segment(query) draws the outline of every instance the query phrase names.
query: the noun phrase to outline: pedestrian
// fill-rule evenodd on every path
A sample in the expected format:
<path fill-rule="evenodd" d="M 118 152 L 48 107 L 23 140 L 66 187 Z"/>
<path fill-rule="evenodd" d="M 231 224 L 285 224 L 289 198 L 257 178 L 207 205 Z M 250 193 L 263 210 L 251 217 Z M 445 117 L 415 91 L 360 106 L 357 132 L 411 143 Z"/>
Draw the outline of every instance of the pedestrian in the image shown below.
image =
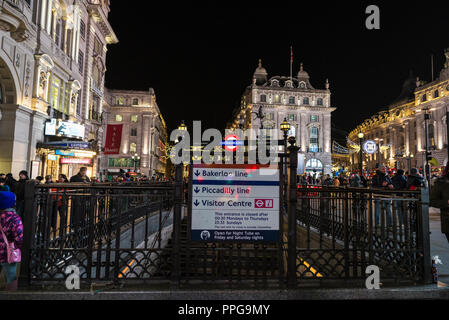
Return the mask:
<path fill-rule="evenodd" d="M 37 178 L 35 179 L 37 183 L 36 184 L 38 185 L 43 183 L 41 182 L 45 179 L 41 176 L 37 176 L 39 177 L 35 177 Z"/>
<path fill-rule="evenodd" d="M 436 181 L 434 186 L 431 191 L 430 199 L 430 203 L 432 207 L 439 208 L 441 213 L 441 231 L 446 237 L 449 243 L 449 163 L 448 163 L 441 177 Z"/>
<path fill-rule="evenodd" d="M 45 178 L 45 184 L 52 184 L 54 183 L 52 179 L 52 176 L 51 175 L 47 175 Z"/>
<path fill-rule="evenodd" d="M 388 174 L 385 166 L 380 166 L 376 173 L 372 179 L 372 187 L 376 189 L 387 190 L 393 190 L 394 188 L 393 184 Z M 381 224 L 381 207 L 384 207 L 386 211 L 387 221 L 388 227 L 392 227 L 391 203 L 389 200 L 382 200 L 374 199 L 375 207 L 375 223 L 378 228 Z"/>
<path fill-rule="evenodd" d="M 6 178 L 1 178 L 0 176 L 0 191 L 10 191 L 10 189 L 8 185 L 6 183 Z"/>
<path fill-rule="evenodd" d="M 407 180 L 405 176 L 404 175 L 404 170 L 400 169 L 399 168 L 396 174 L 392 179 L 393 186 L 395 190 L 398 190 L 403 191 L 407 190 Z M 395 212 L 397 212 L 401 226 L 405 223 L 404 222 L 405 211 L 408 206 L 407 205 L 407 201 L 398 199 L 393 202 Z M 396 196 L 398 197 L 402 197 L 404 193 L 397 193 Z"/>
<path fill-rule="evenodd" d="M 323 186 L 333 186 L 333 181 L 330 175 L 328 173 L 325 177 L 325 179 L 323 179 Z"/>
<path fill-rule="evenodd" d="M 90 183 L 90 180 L 88 176 L 87 178 L 87 168 L 85 167 L 80 168 L 80 169 L 78 174 L 72 177 L 71 176 L 70 183 Z"/>
<path fill-rule="evenodd" d="M 23 219 L 25 203 L 25 190 L 26 182 L 30 180 L 27 171 L 21 171 L 19 174 L 19 180 L 16 184 L 14 188 L 14 192 L 16 195 L 16 210 L 18 215 Z"/>
<path fill-rule="evenodd" d="M 66 175 L 64 174 L 59 174 L 58 179 L 57 183 L 58 182 L 59 183 L 69 183 L 69 181 Z"/>
<path fill-rule="evenodd" d="M 407 180 L 406 189 L 409 190 L 413 191 L 418 190 L 425 186 L 425 181 L 423 177 L 419 174 L 419 170 L 416 168 L 412 168 L 410 171 L 410 173 Z"/>
<path fill-rule="evenodd" d="M 8 254 L 8 251 L 14 250 L 18 254 L 17 250 L 20 250 L 23 242 L 23 226 L 21 218 L 18 216 L 13 208 L 16 203 L 16 197 L 14 193 L 10 192 L 0 192 L 0 262 L 1 268 L 5 275 L 6 279 L 6 291 L 16 291 L 18 286 L 17 273 L 17 265 L 19 261 L 19 255 Z"/>
<path fill-rule="evenodd" d="M 14 178 L 12 174 L 10 173 L 9 172 L 6 176 L 6 185 L 8 185 L 8 188 L 9 186 L 11 192 L 12 192 L 16 191 L 14 189 L 17 182 Z"/>
<path fill-rule="evenodd" d="M 354 174 L 351 180 L 350 181 L 350 186 L 354 188 L 360 188 L 361 184 L 361 180 L 358 174 Z"/>
<path fill-rule="evenodd" d="M 6 181 L 6 175 L 4 173 L 0 173 L 0 179 L 5 179 Z"/>
<path fill-rule="evenodd" d="M 339 187 L 340 185 L 340 180 L 336 177 L 335 177 L 333 182 L 333 186 L 335 187 Z"/>

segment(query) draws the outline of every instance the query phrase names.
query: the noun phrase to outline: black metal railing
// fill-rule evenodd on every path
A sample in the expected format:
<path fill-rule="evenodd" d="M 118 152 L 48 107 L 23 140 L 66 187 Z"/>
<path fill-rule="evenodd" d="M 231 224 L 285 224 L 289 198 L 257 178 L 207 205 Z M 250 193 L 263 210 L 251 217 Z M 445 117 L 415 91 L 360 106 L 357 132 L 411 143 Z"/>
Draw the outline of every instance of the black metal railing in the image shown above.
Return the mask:
<path fill-rule="evenodd" d="M 172 209 L 173 203 L 173 184 L 168 184 L 86 185 L 76 184 L 58 185 L 60 184 L 35 186 L 31 182 L 27 187 L 27 199 L 26 212 L 31 219 L 24 218 L 26 244 L 24 248 L 24 256 L 22 278 L 30 284 L 47 282 L 64 281 L 68 267 L 75 266 L 79 268 L 81 281 L 117 281 L 121 279 L 148 278 L 155 274 L 162 263 L 155 258 L 164 250 L 163 237 L 162 233 L 171 226 L 173 219 Z"/>
<path fill-rule="evenodd" d="M 402 192 L 381 190 L 327 187 L 310 189 L 301 187 L 298 191 L 297 224 L 299 231 L 297 253 L 298 257 L 297 270 L 298 279 L 330 279 L 361 280 L 366 279 L 366 268 L 371 265 L 377 265 L 381 271 L 382 281 L 426 281 L 430 275 L 430 255 L 428 245 L 429 238 L 428 225 L 428 208 L 425 202 L 427 190 Z"/>

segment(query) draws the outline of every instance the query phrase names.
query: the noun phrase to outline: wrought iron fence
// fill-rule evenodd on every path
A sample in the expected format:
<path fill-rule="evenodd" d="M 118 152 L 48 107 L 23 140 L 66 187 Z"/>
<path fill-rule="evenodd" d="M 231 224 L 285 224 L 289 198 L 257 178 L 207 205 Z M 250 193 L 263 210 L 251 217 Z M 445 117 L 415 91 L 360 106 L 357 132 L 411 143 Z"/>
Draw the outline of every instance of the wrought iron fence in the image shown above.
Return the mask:
<path fill-rule="evenodd" d="M 24 275 L 30 284 L 61 281 L 68 277 L 65 273 L 67 267 L 75 265 L 79 268 L 82 280 L 114 281 L 128 279 L 157 277 L 157 271 L 164 263 L 158 259 L 164 249 L 163 232 L 170 232 L 173 219 L 173 184 L 147 185 L 130 184 L 126 185 L 43 185 L 35 186 L 29 183 L 26 195 L 27 199 L 26 214 L 33 219 L 25 219 L 25 234 L 29 245 L 24 263 Z"/>
<path fill-rule="evenodd" d="M 381 271 L 382 281 L 426 281 L 430 275 L 430 255 L 429 250 L 428 215 L 427 190 L 417 191 L 394 191 L 329 187 L 310 189 L 300 187 L 298 191 L 297 224 L 298 228 L 297 265 L 297 280 L 310 279 L 328 279 L 361 280 L 366 279 L 365 269 L 372 264 L 378 266 Z"/>

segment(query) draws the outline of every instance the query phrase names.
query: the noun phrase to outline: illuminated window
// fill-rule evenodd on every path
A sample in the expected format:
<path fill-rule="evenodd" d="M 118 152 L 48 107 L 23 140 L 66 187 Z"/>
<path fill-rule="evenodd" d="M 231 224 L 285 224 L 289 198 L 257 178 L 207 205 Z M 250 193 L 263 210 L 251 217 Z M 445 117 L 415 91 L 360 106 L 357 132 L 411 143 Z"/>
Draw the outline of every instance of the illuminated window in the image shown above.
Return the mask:
<path fill-rule="evenodd" d="M 116 115 L 116 122 L 122 122 L 123 120 L 123 119 L 122 115 Z"/>
<path fill-rule="evenodd" d="M 131 120 L 132 122 L 137 123 L 138 121 L 138 115 L 132 115 Z"/>
<path fill-rule="evenodd" d="M 289 100 L 289 104 L 295 104 L 296 99 L 294 98 L 296 97 L 290 97 Z"/>
<path fill-rule="evenodd" d="M 319 152 L 319 129 L 316 127 L 311 127 L 310 130 L 310 137 L 309 152 Z"/>
<path fill-rule="evenodd" d="M 130 146 L 130 153 L 134 153 L 133 154 L 137 152 L 137 147 L 136 143 L 131 143 Z"/>
<path fill-rule="evenodd" d="M 124 101 L 122 97 L 118 97 L 120 98 L 117 98 L 117 105 L 123 105 L 124 103 Z"/>
<path fill-rule="evenodd" d="M 62 111 L 61 108 L 62 82 L 57 76 L 53 75 L 52 80 L 52 84 L 51 88 L 52 88 L 51 100 L 50 102 L 53 108 L 57 110 Z"/>
<path fill-rule="evenodd" d="M 276 95 L 274 99 L 275 104 L 276 103 L 280 103 L 280 96 L 278 95 Z"/>

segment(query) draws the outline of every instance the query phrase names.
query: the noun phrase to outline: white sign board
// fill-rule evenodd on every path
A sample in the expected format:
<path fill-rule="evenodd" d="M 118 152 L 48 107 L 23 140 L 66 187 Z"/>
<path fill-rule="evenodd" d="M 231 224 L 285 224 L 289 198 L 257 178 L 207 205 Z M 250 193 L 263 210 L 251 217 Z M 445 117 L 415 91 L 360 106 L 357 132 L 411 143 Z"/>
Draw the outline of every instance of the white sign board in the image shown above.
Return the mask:
<path fill-rule="evenodd" d="M 194 165 L 192 175 L 192 200 L 191 233 L 193 241 L 219 242 L 219 241 L 248 242 L 260 241 L 265 242 L 277 242 L 279 237 L 280 203 L 280 178 L 278 166 L 242 165 Z"/>

